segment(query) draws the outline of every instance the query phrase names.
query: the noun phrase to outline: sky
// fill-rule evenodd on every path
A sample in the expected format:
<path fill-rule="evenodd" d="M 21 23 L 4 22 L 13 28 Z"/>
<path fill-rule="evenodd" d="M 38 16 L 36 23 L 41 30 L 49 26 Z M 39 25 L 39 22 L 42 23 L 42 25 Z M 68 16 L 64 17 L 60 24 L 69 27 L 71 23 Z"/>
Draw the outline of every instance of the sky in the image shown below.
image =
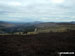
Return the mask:
<path fill-rule="evenodd" d="M 0 21 L 8 21 L 12 22 L 10 21 L 17 22 L 29 22 L 38 21 L 53 22 L 64 22 L 75 21 L 75 0 L 0 0 Z"/>

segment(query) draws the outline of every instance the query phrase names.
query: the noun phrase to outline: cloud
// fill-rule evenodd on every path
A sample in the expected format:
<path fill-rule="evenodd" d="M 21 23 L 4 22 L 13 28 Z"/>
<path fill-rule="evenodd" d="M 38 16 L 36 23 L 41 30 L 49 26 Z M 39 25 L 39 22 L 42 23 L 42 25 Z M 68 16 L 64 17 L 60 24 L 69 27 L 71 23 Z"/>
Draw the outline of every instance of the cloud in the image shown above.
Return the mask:
<path fill-rule="evenodd" d="M 59 4 L 54 4 L 50 1 L 52 0 L 10 0 L 12 1 L 8 0 L 3 0 L 1 1 L 0 2 L 0 20 L 2 20 L 6 21 L 4 20 L 9 21 L 26 21 L 24 22 L 29 21 L 39 21 L 37 20 L 44 21 L 74 21 L 75 19 L 74 20 L 75 16 L 74 18 L 75 12 L 75 6 L 74 8 L 75 4 L 75 1 L 73 0 L 64 0 L 64 2 Z"/>

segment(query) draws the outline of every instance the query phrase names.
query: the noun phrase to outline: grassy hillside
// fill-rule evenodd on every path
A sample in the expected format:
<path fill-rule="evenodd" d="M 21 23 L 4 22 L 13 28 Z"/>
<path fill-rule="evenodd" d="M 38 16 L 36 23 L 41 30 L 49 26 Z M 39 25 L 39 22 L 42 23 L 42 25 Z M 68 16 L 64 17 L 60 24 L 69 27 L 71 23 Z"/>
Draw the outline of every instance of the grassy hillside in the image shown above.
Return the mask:
<path fill-rule="evenodd" d="M 43 33 L 48 32 L 64 32 L 68 30 L 68 29 L 73 30 L 75 30 L 75 24 L 67 23 L 41 23 L 43 24 L 39 24 L 35 26 L 37 28 L 37 32 L 45 32 Z"/>

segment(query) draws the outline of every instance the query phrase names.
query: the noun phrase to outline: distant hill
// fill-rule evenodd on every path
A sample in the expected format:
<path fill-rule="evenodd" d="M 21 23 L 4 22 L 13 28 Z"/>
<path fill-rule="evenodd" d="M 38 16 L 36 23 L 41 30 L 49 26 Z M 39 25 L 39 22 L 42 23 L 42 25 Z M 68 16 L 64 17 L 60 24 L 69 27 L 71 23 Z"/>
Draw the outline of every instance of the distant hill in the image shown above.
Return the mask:
<path fill-rule="evenodd" d="M 75 21 L 70 22 L 73 24 L 75 24 Z"/>
<path fill-rule="evenodd" d="M 39 21 L 31 22 L 25 22 L 21 23 L 17 22 L 18 23 L 14 22 L 16 23 L 12 22 L 10 22 L 0 21 L 0 35 L 2 33 L 6 33 L 19 32 L 24 32 L 22 33 L 27 32 L 32 32 L 30 31 L 34 32 L 37 27 L 38 31 L 47 30 L 48 31 L 52 30 L 53 31 L 57 31 L 61 29 L 75 29 L 75 25 L 74 22 L 58 22 L 60 23 L 54 22 L 43 22 Z"/>
<path fill-rule="evenodd" d="M 59 25 L 57 23 L 47 22 L 43 22 L 45 23 L 36 24 L 35 26 L 39 28 L 40 26 L 40 28 L 47 27 L 51 27 Z"/>
<path fill-rule="evenodd" d="M 8 22 L 0 21 L 0 33 L 7 33 L 11 32 L 9 33 L 16 32 L 21 32 L 32 29 L 33 27 L 34 29 L 33 23 L 18 23 Z"/>
<path fill-rule="evenodd" d="M 16 25 L 12 23 L 1 21 L 0 22 L 0 28 L 3 27 L 7 28 L 11 27 L 15 27 Z"/>

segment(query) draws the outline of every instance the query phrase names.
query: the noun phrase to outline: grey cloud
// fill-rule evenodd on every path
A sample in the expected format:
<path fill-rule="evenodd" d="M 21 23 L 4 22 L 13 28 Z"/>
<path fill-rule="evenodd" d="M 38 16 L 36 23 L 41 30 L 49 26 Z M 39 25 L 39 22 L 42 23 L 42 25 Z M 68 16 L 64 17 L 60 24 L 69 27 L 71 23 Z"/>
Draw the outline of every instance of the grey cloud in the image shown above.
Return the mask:
<path fill-rule="evenodd" d="M 8 0 L 4 0 L 0 1 L 0 20 L 5 20 L 5 18 L 8 20 L 12 20 L 14 18 L 16 20 L 22 20 L 20 19 L 27 21 L 27 19 L 31 21 L 37 21 L 39 17 L 39 20 L 43 20 L 41 21 L 45 20 L 41 18 L 54 18 L 52 19 L 54 20 L 50 19 L 51 21 L 55 20 L 56 22 L 56 18 L 59 18 L 64 20 L 65 22 L 66 17 L 68 19 L 69 18 L 73 20 L 75 20 L 75 19 L 72 19 L 72 18 L 75 14 L 75 6 L 74 8 L 75 4 L 74 5 L 75 1 L 73 0 L 64 0 L 66 1 L 62 4 L 58 4 L 54 5 L 51 3 L 51 0 L 10 0 L 12 1 Z M 17 3 L 14 3 L 15 2 Z M 10 4 L 11 3 L 13 4 Z M 19 4 L 20 3 L 22 4 Z M 4 19 L 1 19 L 2 18 Z"/>

